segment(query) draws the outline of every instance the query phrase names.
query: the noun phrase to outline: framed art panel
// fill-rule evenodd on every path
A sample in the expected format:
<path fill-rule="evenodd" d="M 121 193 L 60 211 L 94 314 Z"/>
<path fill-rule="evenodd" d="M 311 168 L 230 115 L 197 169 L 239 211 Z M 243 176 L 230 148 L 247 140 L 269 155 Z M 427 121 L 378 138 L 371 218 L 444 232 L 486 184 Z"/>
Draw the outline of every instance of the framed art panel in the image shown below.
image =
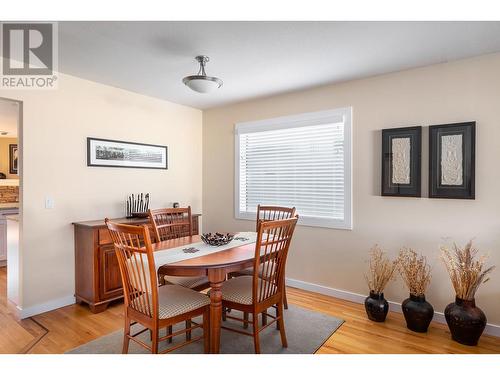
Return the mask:
<path fill-rule="evenodd" d="M 386 129 L 382 129 L 382 183 L 381 196 L 396 196 L 421 197 L 421 142 L 422 126 L 411 127 Z"/>
<path fill-rule="evenodd" d="M 167 152 L 167 146 L 163 146 L 130 142 L 93 138 L 87 138 L 87 166 L 108 167 L 143 168 L 154 169 L 168 169 Z"/>
<path fill-rule="evenodd" d="M 16 144 L 10 144 L 9 147 L 9 173 L 12 174 L 18 174 L 18 145 Z"/>
<path fill-rule="evenodd" d="M 475 122 L 466 122 L 464 123 L 459 123 L 429 126 L 429 198 L 475 199 Z"/>

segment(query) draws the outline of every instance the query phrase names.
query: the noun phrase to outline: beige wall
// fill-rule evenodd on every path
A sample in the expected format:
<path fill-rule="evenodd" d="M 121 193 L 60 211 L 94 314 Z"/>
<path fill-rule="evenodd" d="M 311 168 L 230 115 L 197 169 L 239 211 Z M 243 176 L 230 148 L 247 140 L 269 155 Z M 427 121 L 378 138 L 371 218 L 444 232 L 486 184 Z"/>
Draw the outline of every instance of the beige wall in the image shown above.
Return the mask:
<path fill-rule="evenodd" d="M 368 291 L 363 278 L 369 247 L 377 243 L 394 255 L 401 246 L 411 246 L 426 255 L 432 266 L 433 278 L 427 296 L 437 311 L 443 311 L 446 305 L 454 299 L 454 293 L 443 266 L 440 262 L 438 249 L 445 237 L 462 243 L 474 237 L 481 251 L 490 253 L 492 264 L 500 265 L 500 54 L 439 65 L 334 85 L 208 110 L 203 115 L 203 177 L 204 231 L 252 230 L 254 222 L 234 219 L 234 158 L 233 127 L 236 122 L 256 120 L 305 112 L 324 110 L 349 106 L 353 106 L 353 231 L 298 226 L 288 264 L 287 277 L 365 295 Z M 380 197 L 381 129 L 391 127 L 440 124 L 477 120 L 476 163 L 476 201 L 384 197 Z M 500 324 L 500 268 L 477 293 L 477 303 L 484 310 L 490 323 Z M 407 295 L 400 280 L 386 288 L 387 298 L 400 303 Z M 427 128 L 424 128 L 422 183 L 423 191 L 427 193 Z"/>
<path fill-rule="evenodd" d="M 193 212 L 202 212 L 202 113 L 198 110 L 69 76 L 60 74 L 58 89 L 47 91 L 20 90 L 16 91 L 0 90 L 0 96 L 22 100 L 24 104 L 24 121 L 20 138 L 22 149 L 22 184 L 21 283 L 21 304 L 24 309 L 68 300 L 74 294 L 74 254 L 72 221 L 124 216 L 124 199 L 130 193 L 151 192 L 153 208 L 168 205 L 175 201 L 193 206 Z M 168 145 L 169 170 L 86 167 L 86 140 L 88 136 L 146 143 Z M 54 209 L 44 209 L 45 197 L 53 197 L 55 204 Z"/>
<path fill-rule="evenodd" d="M 17 138 L 0 137 L 0 172 L 4 173 L 8 179 L 17 179 L 19 178 L 17 174 L 10 174 L 9 161 L 9 144 L 17 144 L 18 140 Z"/>

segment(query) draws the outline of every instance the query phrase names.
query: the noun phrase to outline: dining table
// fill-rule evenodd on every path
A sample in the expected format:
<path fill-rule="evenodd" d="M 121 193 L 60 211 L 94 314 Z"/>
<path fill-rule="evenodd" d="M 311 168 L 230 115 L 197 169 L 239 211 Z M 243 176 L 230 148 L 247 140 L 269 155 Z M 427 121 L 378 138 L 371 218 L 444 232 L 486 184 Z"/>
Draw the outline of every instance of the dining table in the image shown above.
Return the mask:
<path fill-rule="evenodd" d="M 229 273 L 242 270 L 253 266 L 255 254 L 255 233 L 253 233 L 253 241 L 249 241 L 250 243 L 243 242 L 250 239 L 242 237 L 233 239 L 230 244 L 224 246 L 221 250 L 215 249 L 207 253 L 193 254 L 196 248 L 190 246 L 201 243 L 202 240 L 200 235 L 189 236 L 158 242 L 153 245 L 153 250 L 155 255 L 161 252 L 168 255 L 168 251 L 185 247 L 184 251 L 191 256 L 178 260 L 178 257 L 173 257 L 174 261 L 162 264 L 161 257 L 155 257 L 156 267 L 158 271 L 165 275 L 190 277 L 197 276 L 207 276 L 210 284 L 210 353 L 219 354 L 222 314 L 222 293 L 221 288 Z"/>

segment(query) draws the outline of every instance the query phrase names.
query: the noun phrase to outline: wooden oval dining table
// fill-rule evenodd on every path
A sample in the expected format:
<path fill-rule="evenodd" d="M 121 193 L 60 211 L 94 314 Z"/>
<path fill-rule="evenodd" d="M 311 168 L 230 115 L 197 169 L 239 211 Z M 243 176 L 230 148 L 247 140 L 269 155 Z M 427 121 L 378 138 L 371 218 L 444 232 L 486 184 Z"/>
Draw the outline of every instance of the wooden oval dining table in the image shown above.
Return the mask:
<path fill-rule="evenodd" d="M 210 298 L 211 302 L 210 307 L 210 353 L 219 354 L 222 313 L 222 295 L 221 288 L 227 274 L 253 266 L 255 251 L 255 243 L 249 243 L 213 253 L 171 263 L 165 264 L 156 264 L 159 273 L 161 273 L 172 276 L 207 276 L 211 286 Z M 201 241 L 200 235 L 194 235 L 160 242 L 153 244 L 153 251 L 160 251 L 196 243 Z"/>

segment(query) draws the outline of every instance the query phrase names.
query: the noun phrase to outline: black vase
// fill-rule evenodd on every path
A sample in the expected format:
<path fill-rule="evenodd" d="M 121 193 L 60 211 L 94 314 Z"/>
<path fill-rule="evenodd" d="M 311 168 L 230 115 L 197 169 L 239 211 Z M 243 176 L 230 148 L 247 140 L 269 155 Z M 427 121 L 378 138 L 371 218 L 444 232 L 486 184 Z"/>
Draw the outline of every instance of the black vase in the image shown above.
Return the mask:
<path fill-rule="evenodd" d="M 486 325 L 487 321 L 486 317 L 482 310 L 475 305 L 475 299 L 469 300 L 464 300 L 456 296 L 456 301 L 448 305 L 445 310 L 445 317 L 452 336 L 452 339 L 462 344 L 473 346 L 477 345 L 479 339 Z"/>
<path fill-rule="evenodd" d="M 434 310 L 431 304 L 426 301 L 424 295 L 418 296 L 410 294 L 409 298 L 403 301 L 402 306 L 403 313 L 407 324 L 407 328 L 413 331 L 418 332 L 426 332 L 432 319 L 434 314 Z"/>
<path fill-rule="evenodd" d="M 388 311 L 389 306 L 387 301 L 384 297 L 384 293 L 378 293 L 370 292 L 370 294 L 365 300 L 365 308 L 369 319 L 376 322 L 384 322 L 386 318 Z"/>

